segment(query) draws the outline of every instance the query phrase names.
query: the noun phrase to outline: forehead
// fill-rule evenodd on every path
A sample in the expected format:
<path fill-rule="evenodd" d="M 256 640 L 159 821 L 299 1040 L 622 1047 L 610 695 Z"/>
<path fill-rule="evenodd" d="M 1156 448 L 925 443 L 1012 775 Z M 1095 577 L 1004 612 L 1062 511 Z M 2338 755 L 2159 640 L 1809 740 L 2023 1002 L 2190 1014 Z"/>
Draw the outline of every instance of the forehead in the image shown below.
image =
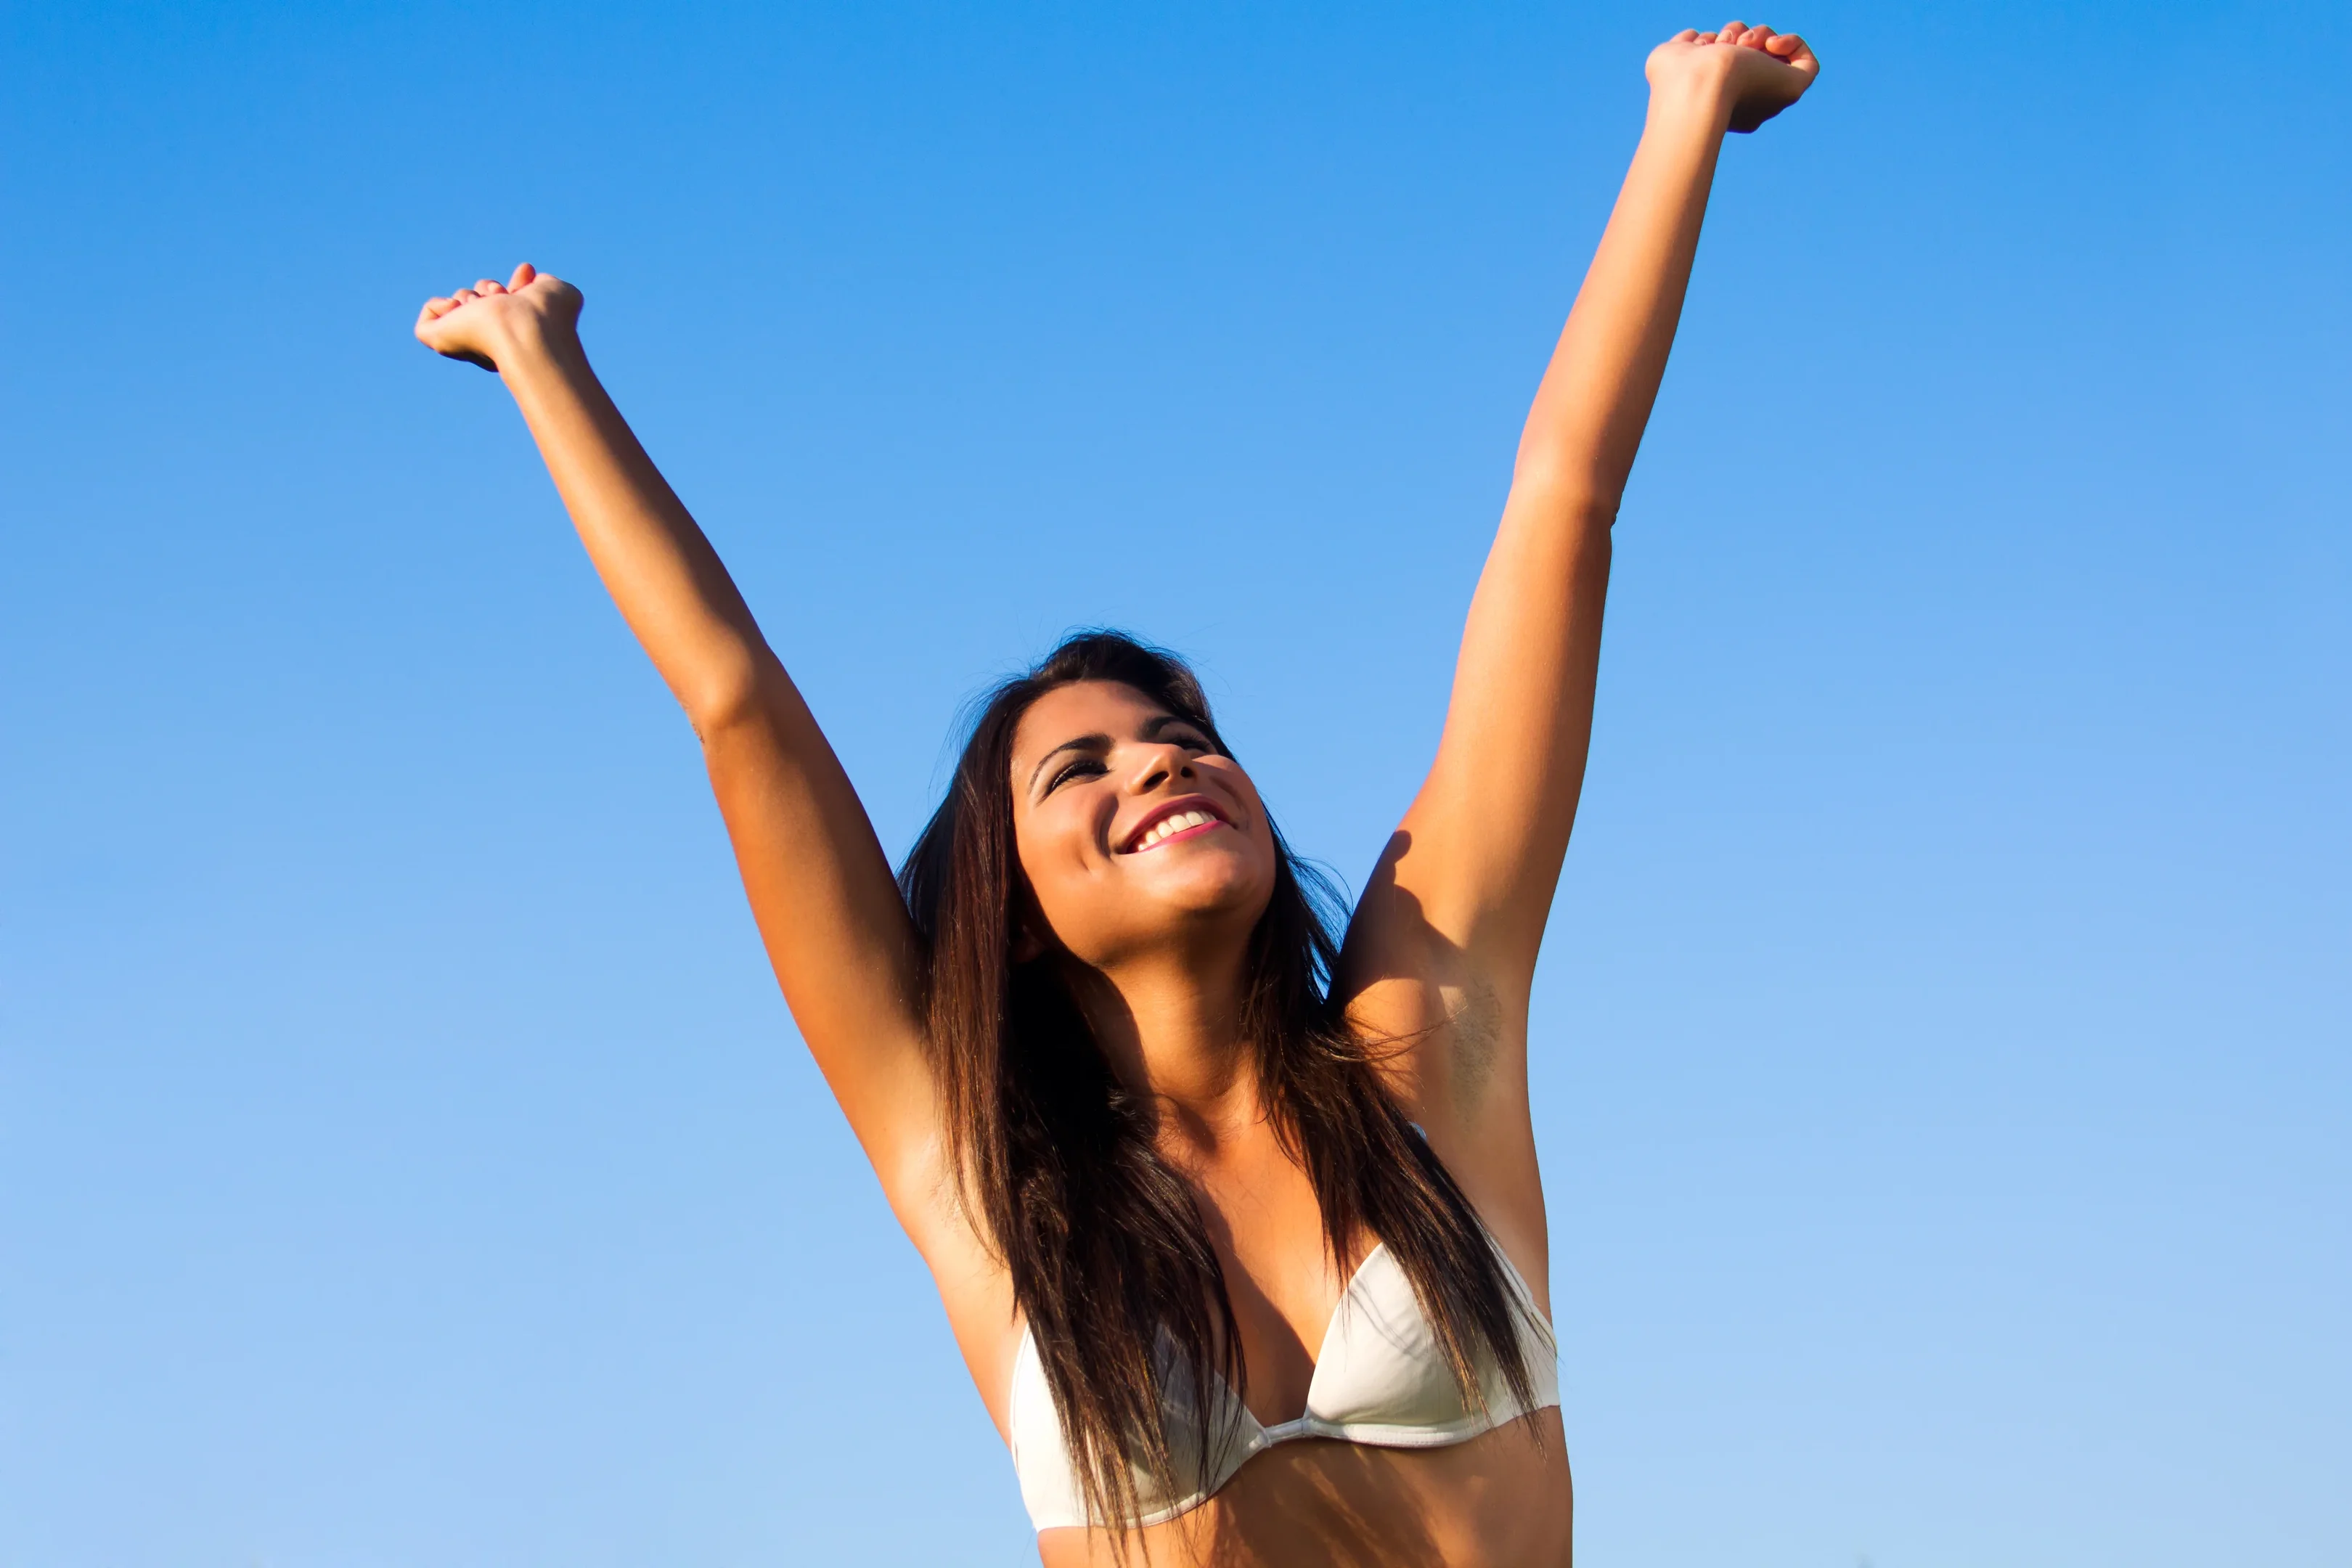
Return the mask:
<path fill-rule="evenodd" d="M 1016 767 L 1024 759 L 1033 760 L 1062 743 L 1088 734 L 1105 734 L 1116 739 L 1135 736 L 1150 721 L 1166 716 L 1170 710 L 1135 689 L 1116 681 L 1088 680 L 1070 683 L 1045 693 L 1027 709 L 1016 728 L 1013 748 Z"/>

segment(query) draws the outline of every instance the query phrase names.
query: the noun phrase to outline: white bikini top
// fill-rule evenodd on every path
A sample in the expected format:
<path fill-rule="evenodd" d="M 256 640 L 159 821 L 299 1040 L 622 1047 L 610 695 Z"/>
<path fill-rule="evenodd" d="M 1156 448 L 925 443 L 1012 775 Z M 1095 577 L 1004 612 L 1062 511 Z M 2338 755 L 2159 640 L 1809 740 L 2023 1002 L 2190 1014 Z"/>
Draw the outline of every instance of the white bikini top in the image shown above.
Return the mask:
<path fill-rule="evenodd" d="M 1487 1408 L 1483 1415 L 1462 1396 L 1404 1270 L 1383 1246 L 1375 1246 L 1352 1276 L 1327 1328 L 1302 1416 L 1269 1426 L 1261 1424 L 1220 1377 L 1205 1414 L 1190 1393 L 1190 1379 L 1162 1342 L 1162 1376 L 1175 1475 L 1202 1478 L 1198 1489 L 1179 1497 L 1164 1493 L 1140 1464 L 1134 1470 L 1139 1526 L 1162 1522 L 1201 1505 L 1255 1455 L 1279 1443 L 1312 1436 L 1392 1447 L 1433 1447 L 1465 1442 L 1527 1413 L 1558 1405 L 1557 1342 L 1515 1267 L 1496 1249 L 1513 1299 L 1520 1348 L 1535 1399 L 1524 1407 L 1515 1400 L 1496 1366 L 1480 1368 Z M 1090 1517 L 1034 1338 L 1025 1326 L 1014 1361 L 1008 1411 L 1012 1455 L 1025 1504 L 1037 1531 L 1087 1524 Z M 1216 1451 L 1203 1463 L 1203 1450 L 1214 1437 Z"/>

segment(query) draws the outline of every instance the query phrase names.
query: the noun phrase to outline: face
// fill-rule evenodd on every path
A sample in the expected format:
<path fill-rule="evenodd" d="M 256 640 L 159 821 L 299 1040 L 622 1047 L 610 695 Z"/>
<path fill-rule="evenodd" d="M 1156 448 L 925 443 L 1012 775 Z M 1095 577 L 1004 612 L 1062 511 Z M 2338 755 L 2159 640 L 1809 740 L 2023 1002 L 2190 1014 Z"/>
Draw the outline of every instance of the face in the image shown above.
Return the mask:
<path fill-rule="evenodd" d="M 1055 689 L 1030 706 L 1014 732 L 1011 782 L 1019 860 L 1052 935 L 1081 961 L 1105 970 L 1145 953 L 1203 943 L 1244 941 L 1272 896 L 1276 861 L 1272 832 L 1254 787 L 1237 763 L 1213 751 L 1207 733 L 1125 685 L 1087 680 Z"/>

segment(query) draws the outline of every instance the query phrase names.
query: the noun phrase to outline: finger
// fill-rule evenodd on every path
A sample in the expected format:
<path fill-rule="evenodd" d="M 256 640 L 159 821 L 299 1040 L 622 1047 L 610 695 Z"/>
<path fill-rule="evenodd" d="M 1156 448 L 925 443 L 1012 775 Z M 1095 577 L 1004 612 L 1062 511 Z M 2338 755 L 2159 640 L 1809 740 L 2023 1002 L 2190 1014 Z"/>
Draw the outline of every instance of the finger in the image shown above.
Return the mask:
<path fill-rule="evenodd" d="M 1794 35 L 1781 35 L 1775 38 L 1774 43 L 1785 47 L 1772 51 L 1780 58 L 1791 66 L 1811 75 L 1818 74 L 1819 63 L 1810 47 L 1801 37 Z"/>
<path fill-rule="evenodd" d="M 456 307 L 456 300 L 446 297 L 434 297 L 424 303 L 420 319 L 425 321 L 436 320 Z"/>
<path fill-rule="evenodd" d="M 505 293 L 504 287 L 493 279 L 485 278 L 478 280 L 474 288 L 478 295 L 486 296 Z"/>
<path fill-rule="evenodd" d="M 1747 26 L 1743 21 L 1735 20 L 1726 25 L 1717 35 L 1717 42 L 1727 44 L 1736 44 L 1747 29 Z"/>
<path fill-rule="evenodd" d="M 518 291 L 528 286 L 538 276 L 535 269 L 529 262 L 524 262 L 515 268 L 507 286 L 509 291 Z"/>
<path fill-rule="evenodd" d="M 453 292 L 451 297 L 453 307 L 471 302 L 479 297 L 475 289 L 468 288 L 462 288 Z"/>
<path fill-rule="evenodd" d="M 1767 48 L 1770 40 L 1775 35 L 1770 27 L 1759 25 L 1748 30 L 1741 39 L 1743 46 L 1761 49 Z"/>

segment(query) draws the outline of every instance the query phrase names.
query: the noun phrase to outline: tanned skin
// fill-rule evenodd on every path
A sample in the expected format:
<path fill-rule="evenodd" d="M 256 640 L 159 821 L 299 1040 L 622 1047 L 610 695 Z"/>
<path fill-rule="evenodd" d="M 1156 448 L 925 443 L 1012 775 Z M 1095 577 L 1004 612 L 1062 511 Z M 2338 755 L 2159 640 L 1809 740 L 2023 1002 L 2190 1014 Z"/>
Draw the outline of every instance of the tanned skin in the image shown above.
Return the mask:
<path fill-rule="evenodd" d="M 1614 519 L 1677 327 L 1723 135 L 1757 127 L 1803 95 L 1819 67 L 1801 38 L 1735 22 L 1715 33 L 1682 32 L 1650 54 L 1647 121 L 1618 201 L 1528 415 L 1499 529 L 1471 605 L 1438 755 L 1353 915 L 1339 978 L 1350 1018 L 1371 1037 L 1405 1043 L 1386 1057 L 1392 1087 L 1549 1312 L 1549 1238 L 1526 1081 L 1528 994 L 1586 764 Z M 765 946 L 793 1017 L 937 1286 L 971 1376 L 1002 1433 L 1021 1322 L 1004 1268 L 955 1201 L 920 1026 L 915 937 L 881 846 L 829 744 L 717 556 L 593 375 L 577 331 L 580 291 L 527 266 L 425 304 L 415 333 L 431 349 L 496 371 L 517 401 L 603 582 L 694 725 Z M 1117 1071 L 1159 1104 L 1160 1149 L 1196 1184 L 1238 1313 L 1250 1407 L 1268 1424 L 1298 1415 L 1329 1319 L 1360 1258 L 1330 1258 L 1312 1185 L 1281 1146 L 1235 1026 L 1244 945 L 1271 891 L 1274 849 L 1263 806 L 1243 769 L 1129 688 L 1084 682 L 1048 693 L 1024 715 L 1013 748 L 1016 845 L 1045 931 L 1076 960 L 1085 1009 Z M 1302 1440 L 1259 1454 L 1202 1508 L 1127 1537 L 1127 1562 L 1154 1564 L 1567 1565 L 1570 1560 L 1571 1493 L 1560 1418 L 1552 1409 L 1454 1447 L 1413 1451 Z M 1039 1536 L 1044 1568 L 1112 1562 L 1105 1534 L 1062 1528 Z M 1225 820 L 1147 847 L 1136 836 L 1172 802 L 1208 801 Z"/>

